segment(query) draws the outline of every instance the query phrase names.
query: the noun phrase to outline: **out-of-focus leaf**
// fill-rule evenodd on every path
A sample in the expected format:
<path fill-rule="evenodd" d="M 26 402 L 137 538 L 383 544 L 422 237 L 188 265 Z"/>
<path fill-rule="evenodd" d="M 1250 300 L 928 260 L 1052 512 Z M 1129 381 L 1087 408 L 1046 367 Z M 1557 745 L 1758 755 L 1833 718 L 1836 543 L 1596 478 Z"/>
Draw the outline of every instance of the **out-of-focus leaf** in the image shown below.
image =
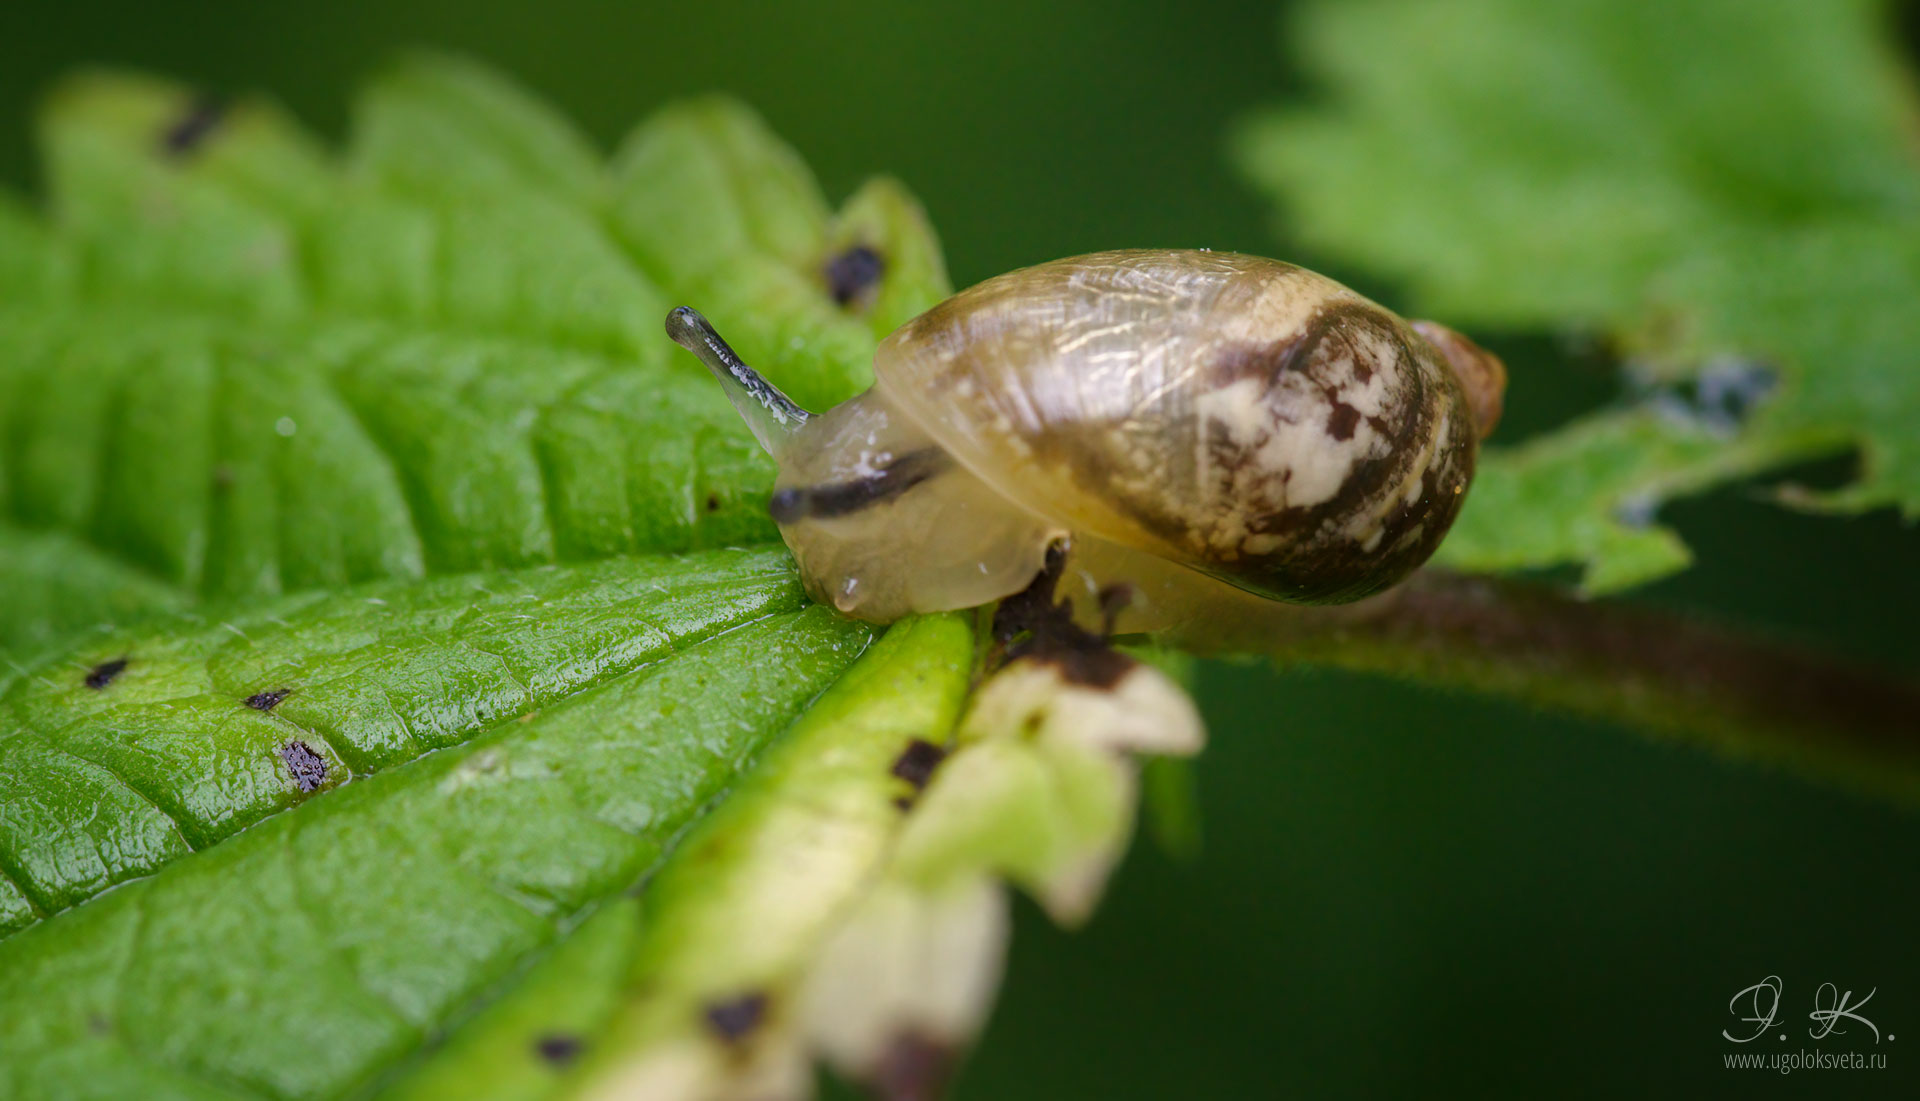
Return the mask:
<path fill-rule="evenodd" d="M 1885 44 L 1882 4 L 1861 0 L 1805 4 L 1701 0 L 1628 6 L 1592 0 L 1538 6 L 1516 0 L 1369 1 L 1309 4 L 1289 24 L 1288 49 L 1327 85 L 1323 103 L 1260 116 L 1240 132 L 1235 148 L 1247 173 L 1279 199 L 1290 231 L 1316 248 L 1400 278 L 1417 309 L 1465 326 L 1599 330 L 1612 335 L 1657 391 L 1634 408 L 1595 414 L 1551 439 L 1490 454 L 1442 561 L 1466 569 L 1585 565 L 1588 591 L 1617 590 L 1684 566 L 1685 546 L 1651 520 L 1661 500 L 1795 460 L 1857 446 L 1864 458 L 1860 480 L 1821 502 L 1838 510 L 1889 506 L 1920 516 L 1920 374 L 1910 368 L 1920 333 L 1920 192 L 1910 78 Z"/>
<path fill-rule="evenodd" d="M 7 685 L 23 668 L 22 661 L 66 636 L 76 624 L 103 624 L 186 607 L 188 596 L 72 536 L 57 532 L 27 532 L 0 526 L 0 622 L 0 686 Z"/>

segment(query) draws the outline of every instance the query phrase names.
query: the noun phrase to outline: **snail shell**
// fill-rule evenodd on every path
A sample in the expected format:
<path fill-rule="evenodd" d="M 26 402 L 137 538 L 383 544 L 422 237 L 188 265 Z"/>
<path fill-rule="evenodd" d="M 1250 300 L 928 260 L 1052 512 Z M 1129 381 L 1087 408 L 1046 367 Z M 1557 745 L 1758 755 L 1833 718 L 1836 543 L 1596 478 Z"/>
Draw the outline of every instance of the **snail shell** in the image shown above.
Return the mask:
<path fill-rule="evenodd" d="M 1397 582 L 1430 556 L 1457 514 L 1472 475 L 1477 441 L 1497 418 L 1504 373 L 1498 361 L 1458 334 L 1432 323 L 1409 323 L 1336 282 L 1289 264 L 1242 254 L 1144 249 L 1093 254 L 1014 271 L 966 290 L 897 329 L 878 347 L 873 390 L 816 418 L 803 413 L 736 360 L 719 365 L 710 354 L 725 347 L 684 310 L 674 337 L 706 357 L 781 467 L 772 509 L 814 595 L 853 615 L 883 621 L 909 613 L 979 605 L 1022 589 L 1041 568 L 1048 545 L 1067 538 L 1076 556 L 1115 571 L 1210 579 L 1278 601 L 1325 604 L 1359 599 Z M 1147 568 L 1153 558 L 1184 569 Z M 1139 584 L 1131 575 L 1094 579 Z"/>

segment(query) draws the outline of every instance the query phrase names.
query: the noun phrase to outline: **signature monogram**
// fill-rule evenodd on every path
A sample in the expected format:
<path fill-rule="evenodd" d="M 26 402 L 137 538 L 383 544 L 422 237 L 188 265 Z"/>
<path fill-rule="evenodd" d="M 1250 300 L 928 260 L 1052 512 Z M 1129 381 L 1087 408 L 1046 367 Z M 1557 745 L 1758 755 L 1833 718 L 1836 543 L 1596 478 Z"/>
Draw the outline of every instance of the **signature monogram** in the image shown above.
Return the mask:
<path fill-rule="evenodd" d="M 1749 1014 L 1738 1017 L 1742 1024 L 1753 1026 L 1751 1034 L 1738 1035 L 1723 1029 L 1722 1036 L 1735 1043 L 1745 1043 L 1759 1038 L 1775 1028 L 1778 1022 L 1785 985 L 1778 975 L 1770 975 L 1761 981 L 1735 994 L 1729 1003 L 1729 1012 L 1740 1015 L 1743 1005 Z M 1857 1022 L 1871 1030 L 1876 1044 L 1880 1042 L 1880 1031 L 1874 1023 L 1858 1013 L 1877 992 L 1877 987 L 1855 1003 L 1852 990 L 1841 992 L 1833 982 L 1822 983 L 1814 995 L 1814 1007 L 1807 1015 L 1814 1024 L 1808 1031 L 1813 1039 L 1823 1039 L 1831 1035 L 1846 1035 L 1846 1030 L 1839 1027 L 1842 1021 Z"/>

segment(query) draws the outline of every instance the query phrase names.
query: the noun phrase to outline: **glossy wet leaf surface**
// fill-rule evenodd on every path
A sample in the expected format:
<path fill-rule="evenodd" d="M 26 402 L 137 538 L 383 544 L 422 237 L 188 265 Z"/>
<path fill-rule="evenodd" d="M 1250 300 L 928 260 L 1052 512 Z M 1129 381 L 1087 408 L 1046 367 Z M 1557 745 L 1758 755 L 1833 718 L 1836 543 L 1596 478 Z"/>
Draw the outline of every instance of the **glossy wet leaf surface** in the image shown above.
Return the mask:
<path fill-rule="evenodd" d="M 121 881 L 150 874 L 187 852 L 201 850 L 330 789 L 468 741 L 509 720 L 532 722 L 543 709 L 690 650 L 718 634 L 775 614 L 796 612 L 803 602 L 787 556 L 767 550 L 714 552 L 359 586 L 326 595 L 279 598 L 215 622 L 175 619 L 94 639 L 17 677 L 4 699 L 7 726 L 0 738 L 0 863 L 42 916 L 58 913 Z"/>
<path fill-rule="evenodd" d="M 621 675 L 412 765 L 357 780 L 310 802 L 5 942 L 0 1011 L 7 1018 L 5 1072 L 12 1095 L 333 1096 L 360 1086 L 437 1035 L 574 926 L 588 909 L 632 885 L 661 859 L 676 833 L 860 653 L 868 631 L 820 609 L 782 611 L 642 669 Z"/>

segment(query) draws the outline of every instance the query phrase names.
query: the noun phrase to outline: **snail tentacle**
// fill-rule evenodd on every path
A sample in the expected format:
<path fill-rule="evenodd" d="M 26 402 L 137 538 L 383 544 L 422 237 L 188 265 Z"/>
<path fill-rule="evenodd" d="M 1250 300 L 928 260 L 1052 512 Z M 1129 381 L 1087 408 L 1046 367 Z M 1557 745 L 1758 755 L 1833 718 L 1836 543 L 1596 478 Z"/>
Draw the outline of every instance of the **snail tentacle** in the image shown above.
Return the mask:
<path fill-rule="evenodd" d="M 699 311 L 683 306 L 671 310 L 666 319 L 666 332 L 674 342 L 695 355 L 714 374 L 762 447 L 778 461 L 794 433 L 813 415 L 798 405 L 759 373 L 744 363 Z"/>

